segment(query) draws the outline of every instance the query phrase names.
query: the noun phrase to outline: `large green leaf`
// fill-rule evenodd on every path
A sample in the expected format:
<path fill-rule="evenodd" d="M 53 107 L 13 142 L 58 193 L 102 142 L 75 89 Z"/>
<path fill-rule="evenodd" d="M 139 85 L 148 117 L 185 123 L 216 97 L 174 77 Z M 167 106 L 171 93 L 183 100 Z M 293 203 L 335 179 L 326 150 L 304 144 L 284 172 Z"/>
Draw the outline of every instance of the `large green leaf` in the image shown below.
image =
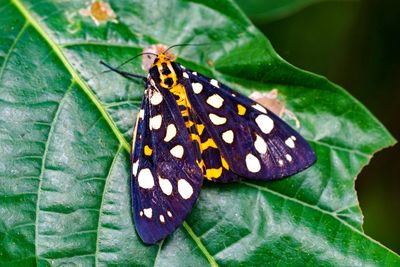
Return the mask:
<path fill-rule="evenodd" d="M 90 17 L 82 17 L 76 12 L 85 6 L 82 1 L 15 1 L 0 0 L 0 156 L 0 265 L 137 265 L 178 266 L 231 265 L 310 265 L 399 265 L 400 260 L 397 255 L 362 233 L 362 216 L 354 188 L 354 179 L 376 151 L 393 144 L 394 140 L 381 124 L 358 102 L 342 89 L 323 78 L 297 69 L 285 62 L 275 53 L 267 40 L 230 1 L 111 1 L 119 23 L 109 23 L 96 26 Z M 128 81 L 112 73 L 97 75 L 102 69 L 97 62 L 102 59 L 115 65 L 137 53 L 145 46 L 155 43 L 173 44 L 186 42 L 211 44 L 203 47 L 187 47 L 176 51 L 180 62 L 216 78 L 246 93 L 277 88 L 285 98 L 288 108 L 295 112 L 302 125 L 300 132 L 310 141 L 318 156 L 317 164 L 296 176 L 277 182 L 254 183 L 249 181 L 227 185 L 206 183 L 196 206 L 182 227 L 157 246 L 144 246 L 136 235 L 130 211 L 129 180 L 129 147 L 134 119 L 143 92 L 143 83 Z M 139 60 L 131 66 L 131 71 L 141 73 Z"/>

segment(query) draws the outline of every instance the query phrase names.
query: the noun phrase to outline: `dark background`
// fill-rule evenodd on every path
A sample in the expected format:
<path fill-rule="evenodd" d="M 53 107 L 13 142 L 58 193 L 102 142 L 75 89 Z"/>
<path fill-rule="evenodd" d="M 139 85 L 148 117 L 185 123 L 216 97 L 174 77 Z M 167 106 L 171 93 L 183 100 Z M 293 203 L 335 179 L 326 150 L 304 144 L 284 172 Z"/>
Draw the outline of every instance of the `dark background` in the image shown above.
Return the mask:
<path fill-rule="evenodd" d="M 325 76 L 335 83 L 343 87 L 359 100 L 384 124 L 396 139 L 400 141 L 400 1 L 375 1 L 371 0 L 357 1 L 319 1 L 305 7 L 301 7 L 273 18 L 263 15 L 260 8 L 253 8 L 249 5 L 256 5 L 263 4 L 265 0 L 257 0 L 245 1 L 237 0 L 256 26 L 267 36 L 280 56 L 297 67 Z M 357 178 L 356 187 L 360 203 L 364 216 L 364 229 L 367 234 L 398 253 L 400 252 L 400 145 L 395 145 L 376 154 Z"/>

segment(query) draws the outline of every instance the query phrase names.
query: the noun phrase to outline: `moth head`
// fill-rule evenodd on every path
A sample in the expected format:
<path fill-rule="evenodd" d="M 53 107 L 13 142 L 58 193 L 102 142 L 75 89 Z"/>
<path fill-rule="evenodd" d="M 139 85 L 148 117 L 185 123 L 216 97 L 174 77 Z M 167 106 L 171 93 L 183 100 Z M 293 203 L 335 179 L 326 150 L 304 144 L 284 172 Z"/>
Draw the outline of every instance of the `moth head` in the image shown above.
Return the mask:
<path fill-rule="evenodd" d="M 159 53 L 155 59 L 154 58 L 153 66 L 163 63 L 165 63 L 170 62 L 175 60 L 175 58 L 173 55 L 172 57 L 167 53 Z"/>

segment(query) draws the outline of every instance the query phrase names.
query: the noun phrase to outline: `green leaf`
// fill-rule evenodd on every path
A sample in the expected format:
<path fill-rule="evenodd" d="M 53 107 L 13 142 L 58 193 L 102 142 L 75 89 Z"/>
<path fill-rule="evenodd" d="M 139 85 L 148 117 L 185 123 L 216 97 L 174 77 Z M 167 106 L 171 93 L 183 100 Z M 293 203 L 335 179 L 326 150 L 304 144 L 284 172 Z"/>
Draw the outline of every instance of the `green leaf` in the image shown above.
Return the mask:
<path fill-rule="evenodd" d="M 393 144 L 394 140 L 381 124 L 358 102 L 342 89 L 321 77 L 298 69 L 283 61 L 274 51 L 268 41 L 230 1 L 115 1 L 110 3 L 117 16 L 118 23 L 110 22 L 97 26 L 90 17 L 83 17 L 77 12 L 85 7 L 82 1 L 15 1 L 0 0 L 0 157 L 0 265 L 94 265 L 143 266 L 270 265 L 399 265 L 400 257 L 362 233 L 362 216 L 354 188 L 354 179 L 376 151 Z M 318 156 L 318 162 L 308 170 L 282 181 L 257 183 L 249 181 L 225 185 L 206 182 L 194 210 L 180 229 L 157 246 L 145 246 L 136 235 L 131 215 L 129 146 L 134 120 L 143 91 L 143 83 L 128 81 L 112 73 L 98 75 L 104 69 L 97 63 L 101 59 L 115 65 L 140 52 L 142 48 L 155 43 L 173 44 L 188 43 L 211 43 L 203 47 L 187 47 L 175 50 L 181 62 L 192 68 L 205 73 L 246 93 L 277 88 L 286 101 L 287 107 L 296 114 L 302 125 L 300 132 L 310 141 Z M 141 73 L 139 59 L 131 65 L 130 72 Z"/>
<path fill-rule="evenodd" d="M 235 1 L 252 20 L 261 21 L 272 21 L 283 17 L 288 16 L 304 8 L 313 4 L 321 2 L 327 0 L 245 0 L 247 1 L 239 0 Z"/>

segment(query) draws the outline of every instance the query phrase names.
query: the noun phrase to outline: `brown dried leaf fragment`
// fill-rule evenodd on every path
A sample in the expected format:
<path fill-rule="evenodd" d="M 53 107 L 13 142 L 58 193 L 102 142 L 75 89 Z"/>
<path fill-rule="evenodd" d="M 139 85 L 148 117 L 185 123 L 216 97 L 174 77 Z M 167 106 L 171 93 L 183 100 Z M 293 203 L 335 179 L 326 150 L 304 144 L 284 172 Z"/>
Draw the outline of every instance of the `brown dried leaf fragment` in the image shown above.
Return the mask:
<path fill-rule="evenodd" d="M 98 26 L 103 23 L 110 21 L 114 23 L 119 23 L 116 19 L 116 14 L 108 3 L 102 1 L 98 1 L 94 0 L 84 9 L 82 9 L 78 12 L 83 16 L 89 16 L 93 19 L 94 23 Z"/>
<path fill-rule="evenodd" d="M 295 114 L 291 111 L 287 109 L 285 103 L 279 100 L 278 97 L 279 93 L 277 89 L 274 89 L 269 92 L 263 93 L 257 92 L 253 92 L 249 97 L 267 108 L 274 113 L 280 117 L 282 117 L 285 115 L 294 120 L 296 125 L 296 128 L 300 128 L 300 122 L 297 118 Z"/>

